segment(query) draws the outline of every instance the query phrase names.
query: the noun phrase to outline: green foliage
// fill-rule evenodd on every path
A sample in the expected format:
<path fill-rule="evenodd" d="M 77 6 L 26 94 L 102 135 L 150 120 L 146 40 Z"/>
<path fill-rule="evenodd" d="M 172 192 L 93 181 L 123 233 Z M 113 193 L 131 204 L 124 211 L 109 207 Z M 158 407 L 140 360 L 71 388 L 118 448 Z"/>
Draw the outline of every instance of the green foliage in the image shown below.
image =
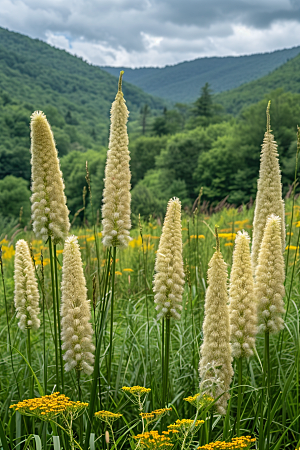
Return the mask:
<path fill-rule="evenodd" d="M 20 147 L 29 149 L 29 123 L 32 112 L 39 109 L 44 111 L 54 131 L 61 130 L 55 133 L 59 155 L 64 155 L 69 151 L 78 149 L 84 151 L 91 148 L 96 149 L 103 145 L 107 145 L 110 106 L 115 97 L 117 86 L 117 80 L 106 72 L 97 67 L 92 66 L 62 50 L 51 47 L 43 42 L 0 28 L 0 118 L 2 142 L 2 147 Z M 132 119 L 138 118 L 141 105 L 146 103 L 153 112 L 164 107 L 163 101 L 154 98 L 135 87 L 126 83 L 126 73 L 123 90 Z M 25 162 L 23 157 L 20 166 L 25 167 Z M 27 174 L 23 175 L 28 179 Z"/>
<path fill-rule="evenodd" d="M 298 55 L 300 51 L 300 47 L 296 47 L 289 49 L 279 50 L 269 53 L 265 53 L 233 57 L 211 57 L 199 58 L 192 61 L 186 61 L 172 66 L 168 66 L 161 68 L 152 68 L 126 69 L 127 78 L 129 82 L 141 88 L 146 92 L 174 102 L 190 103 L 195 101 L 198 95 L 200 87 L 209 82 L 214 92 L 219 92 L 228 91 L 244 84 L 265 76 Z M 275 85 L 269 86 L 268 91 L 285 85 L 287 89 L 293 92 L 299 92 L 299 87 L 297 91 L 292 86 L 299 84 L 298 69 L 294 70 L 288 70 L 285 74 L 287 78 L 282 77 L 279 83 Z M 249 89 L 249 103 L 259 101 L 265 93 L 262 88 L 258 97 L 254 91 L 255 96 L 251 102 L 251 89 Z M 103 67 L 103 69 L 116 76 L 122 68 L 110 67 Z M 236 101 L 241 105 L 244 103 L 238 96 L 242 94 L 243 88 L 242 86 L 235 96 Z M 225 92 L 223 98 L 230 98 L 231 93 Z M 291 85 L 291 90 L 287 87 Z"/>
<path fill-rule="evenodd" d="M 238 113 L 244 108 L 249 105 L 257 102 L 266 95 L 277 89 L 283 89 L 286 91 L 293 93 L 300 93 L 300 79 L 299 75 L 300 67 L 300 55 L 298 55 L 273 71 L 268 70 L 268 74 L 254 81 L 248 83 L 229 91 L 220 93 L 216 96 L 216 100 L 223 105 L 227 112 L 234 114 Z"/>
<path fill-rule="evenodd" d="M 22 223 L 26 224 L 30 218 L 30 192 L 28 188 L 28 183 L 24 179 L 16 177 L 12 175 L 7 175 L 4 179 L 0 180 L 0 211 L 4 213 L 6 218 L 11 218 L 19 217 L 21 208 L 22 208 Z"/>
<path fill-rule="evenodd" d="M 155 157 L 160 154 L 161 150 L 165 147 L 167 141 L 167 137 L 154 137 L 142 136 L 133 141 L 133 143 L 130 142 L 129 151 L 130 149 L 131 160 L 130 164 L 132 175 L 132 185 L 135 186 L 138 181 L 143 178 L 147 170 L 153 169 L 155 166 Z"/>
<path fill-rule="evenodd" d="M 201 89 L 201 94 L 199 98 L 194 102 L 194 114 L 197 116 L 203 116 L 209 119 L 212 115 L 213 109 L 212 90 L 208 82 L 206 82 L 204 86 Z"/>
<path fill-rule="evenodd" d="M 61 159 L 61 168 L 63 173 L 65 185 L 65 191 L 68 201 L 68 207 L 71 211 L 71 219 L 77 211 L 83 207 L 83 191 L 84 187 L 88 188 L 86 181 L 86 161 L 88 164 L 88 169 L 91 181 L 91 187 L 93 195 L 92 199 L 94 214 L 96 214 L 96 211 L 101 208 L 104 172 L 106 157 L 106 149 L 102 147 L 101 151 L 89 150 L 84 153 L 77 151 L 72 151 Z M 80 216 L 82 218 L 85 213 L 85 217 L 91 220 L 93 214 L 89 196 L 86 197 L 86 211 L 81 213 Z"/>

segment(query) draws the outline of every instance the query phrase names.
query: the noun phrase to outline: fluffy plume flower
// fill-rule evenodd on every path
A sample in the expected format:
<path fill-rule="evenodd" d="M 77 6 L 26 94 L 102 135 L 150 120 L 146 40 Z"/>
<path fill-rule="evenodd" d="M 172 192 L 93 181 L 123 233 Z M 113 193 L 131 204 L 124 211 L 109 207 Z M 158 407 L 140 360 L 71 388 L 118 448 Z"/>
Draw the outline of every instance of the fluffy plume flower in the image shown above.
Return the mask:
<path fill-rule="evenodd" d="M 62 348 L 65 352 L 63 357 L 66 362 L 65 370 L 69 371 L 74 368 L 77 370 L 82 370 L 87 374 L 91 374 L 93 371 L 94 355 L 93 357 L 94 346 L 92 342 L 92 327 L 90 321 L 91 317 L 90 302 L 87 298 L 87 294 L 86 283 L 83 272 L 80 250 L 76 236 L 71 236 L 66 239 L 63 254 L 62 283 L 62 297 L 61 310 L 62 322 Z"/>
<path fill-rule="evenodd" d="M 182 253 L 181 211 L 181 204 L 178 198 L 174 198 L 169 200 L 166 214 L 163 226 L 155 263 L 154 290 L 155 294 L 154 301 L 158 312 L 157 319 L 164 317 L 168 318 L 172 317 L 180 320 L 182 307 L 182 297 L 184 281 L 184 275 Z"/>
<path fill-rule="evenodd" d="M 129 231 L 131 227 L 130 212 L 130 204 L 131 200 L 130 187 L 130 181 L 131 177 L 129 165 L 130 158 L 128 148 L 128 139 L 127 128 L 128 112 L 122 92 L 122 79 L 123 71 L 120 74 L 118 91 L 115 100 L 112 105 L 111 112 L 111 120 L 109 146 L 105 171 L 105 175 L 103 196 L 102 217 L 103 230 L 102 233 L 104 246 L 109 247 L 114 246 L 127 247 L 130 238 Z"/>
<path fill-rule="evenodd" d="M 233 374 L 230 341 L 230 331 L 228 303 L 227 282 L 227 266 L 220 251 L 218 234 L 216 228 L 217 248 L 209 263 L 208 276 L 208 286 L 205 298 L 205 316 L 203 326 L 203 343 L 201 347 L 201 356 L 199 366 L 199 373 L 202 386 L 206 379 L 216 378 L 217 381 L 214 386 L 214 393 L 208 390 L 207 394 L 215 398 L 223 394 L 216 403 L 219 414 L 226 414 L 227 402 L 230 396 L 228 392 Z"/>
<path fill-rule="evenodd" d="M 47 240 L 50 235 L 55 244 L 65 239 L 69 231 L 70 225 L 68 216 L 69 212 L 66 205 L 66 198 L 64 194 L 64 186 L 54 139 L 50 126 L 44 113 L 40 111 L 35 111 L 31 117 L 31 154 L 32 176 L 32 190 L 33 194 L 31 198 L 32 206 L 32 211 L 33 229 L 37 237 Z"/>
<path fill-rule="evenodd" d="M 275 214 L 281 218 L 281 230 L 282 252 L 284 252 L 285 246 L 285 220 L 284 203 L 282 199 L 282 194 L 281 173 L 278 158 L 277 146 L 270 128 L 270 114 L 269 116 L 270 101 L 267 110 L 267 127 L 262 146 L 260 168 L 259 177 L 257 187 L 256 203 L 253 226 L 252 259 L 253 269 L 255 270 L 257 264 L 260 248 L 267 219 L 271 214 Z"/>
<path fill-rule="evenodd" d="M 262 331 L 268 331 L 271 333 L 278 333 L 283 327 L 284 322 L 282 316 L 284 309 L 283 297 L 285 293 L 284 284 L 285 275 L 284 270 L 284 259 L 282 253 L 281 230 L 281 218 L 272 214 L 267 220 L 266 228 L 264 233 L 255 274 L 255 293 L 258 304 L 258 311 L 259 329 Z"/>
<path fill-rule="evenodd" d="M 256 326 L 257 322 L 257 305 L 254 294 L 254 283 L 249 244 L 250 240 L 248 233 L 239 231 L 236 237 L 233 255 L 233 261 L 230 279 L 230 287 L 229 292 L 230 302 L 229 307 L 230 323 L 232 354 L 235 358 L 248 357 L 252 355 L 255 344 L 255 337 L 257 330 Z"/>
<path fill-rule="evenodd" d="M 15 284 L 14 301 L 17 312 L 17 318 L 19 318 L 19 326 L 22 331 L 26 331 L 26 329 L 38 329 L 40 326 L 40 320 L 37 318 L 40 311 L 39 304 L 39 294 L 37 282 L 35 276 L 35 272 L 28 245 L 25 240 L 22 239 L 17 241 L 15 251 L 15 263 L 14 280 Z"/>

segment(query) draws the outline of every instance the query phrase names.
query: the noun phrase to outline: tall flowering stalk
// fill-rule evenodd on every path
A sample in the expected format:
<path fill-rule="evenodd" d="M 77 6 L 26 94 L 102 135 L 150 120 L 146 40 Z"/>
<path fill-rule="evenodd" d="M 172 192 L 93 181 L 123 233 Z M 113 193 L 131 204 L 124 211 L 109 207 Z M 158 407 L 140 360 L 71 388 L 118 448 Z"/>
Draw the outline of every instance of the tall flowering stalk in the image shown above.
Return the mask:
<path fill-rule="evenodd" d="M 30 330 L 37 330 L 40 326 L 40 321 L 38 317 L 40 312 L 39 303 L 39 294 L 38 287 L 35 275 L 35 271 L 27 242 L 22 239 L 17 241 L 15 250 L 14 273 L 14 280 L 15 286 L 14 297 L 14 301 L 17 312 L 17 318 L 19 318 L 19 327 L 23 332 L 27 332 L 27 353 L 28 361 L 31 367 L 31 345 Z M 30 380 L 30 395 L 33 395 L 34 384 L 33 383 L 33 377 Z"/>
<path fill-rule="evenodd" d="M 250 238 L 247 232 L 239 232 L 236 237 L 233 255 L 233 261 L 230 278 L 230 282 L 229 297 L 230 301 L 229 305 L 230 325 L 230 339 L 232 350 L 232 356 L 237 359 L 238 379 L 238 397 L 237 420 L 237 434 L 240 435 L 240 419 L 242 400 L 243 395 L 242 388 L 243 380 L 242 376 L 243 370 L 243 358 L 251 356 L 255 345 L 255 337 L 257 330 L 257 303 L 254 294 L 254 283 L 249 244 L 250 244 Z"/>
<path fill-rule="evenodd" d="M 160 239 L 155 262 L 154 291 L 155 295 L 154 300 L 158 312 L 157 319 L 164 318 L 169 318 L 180 319 L 182 307 L 182 297 L 184 281 L 184 276 L 182 252 L 181 212 L 181 204 L 179 198 L 174 198 L 169 200 Z"/>
<path fill-rule="evenodd" d="M 94 346 L 92 342 L 91 310 L 90 303 L 87 298 L 87 291 L 85 278 L 83 272 L 80 250 L 76 236 L 69 236 L 65 242 L 63 256 L 62 281 L 61 289 L 62 293 L 61 315 L 62 319 L 62 347 L 65 352 L 63 359 L 66 361 L 65 368 L 66 372 L 75 369 L 81 371 L 89 375 L 93 372 L 94 354 Z"/>
<path fill-rule="evenodd" d="M 263 390 L 261 401 L 261 416 L 260 439 L 259 446 L 263 448 L 263 421 L 262 419 L 264 410 L 263 405 L 268 403 L 267 414 L 266 428 L 267 444 L 266 449 L 269 450 L 270 430 L 270 424 L 271 420 L 270 416 L 271 404 L 271 374 L 270 347 L 269 338 L 270 334 L 278 333 L 284 327 L 284 321 L 282 317 L 284 310 L 283 296 L 285 292 L 284 285 L 285 274 L 284 267 L 284 260 L 282 252 L 282 235 L 281 218 L 272 214 L 267 220 L 258 258 L 258 263 L 255 274 L 255 293 L 258 303 L 258 314 L 259 330 L 265 332 L 265 344 L 263 364 L 263 379 L 264 385 L 267 389 L 267 396 L 265 400 L 263 397 Z"/>
<path fill-rule="evenodd" d="M 110 339 L 108 361 L 108 374 L 107 378 L 108 386 L 110 386 L 113 342 L 114 301 L 115 277 L 116 251 L 117 247 L 126 248 L 130 239 L 131 220 L 130 219 L 130 204 L 131 200 L 130 187 L 130 181 L 131 177 L 129 165 L 130 157 L 128 149 L 128 139 L 127 128 L 128 112 L 122 90 L 122 79 L 124 72 L 121 70 L 120 74 L 117 93 L 111 108 L 111 119 L 109 145 L 105 170 L 102 213 L 102 222 L 103 228 L 102 232 L 103 240 L 103 245 L 108 248 L 107 255 L 108 260 L 106 281 L 103 292 L 106 292 L 109 282 L 109 274 L 111 274 L 110 319 Z M 89 438 L 94 415 L 95 398 L 96 394 L 99 371 L 99 367 L 100 351 L 108 304 L 107 301 L 107 296 L 104 296 L 104 302 L 101 314 L 95 359 L 95 370 L 94 370 L 90 404 L 89 409 L 89 419 L 86 432 L 86 436 L 84 450 L 88 449 Z M 112 263 L 110 267 L 111 256 L 110 247 L 113 247 L 112 258 Z M 107 396 L 109 393 L 109 389 L 107 389 Z"/>
<path fill-rule="evenodd" d="M 112 105 L 111 110 L 111 120 L 109 144 L 105 173 L 103 196 L 102 219 L 103 230 L 102 233 L 104 247 L 127 247 L 128 243 L 130 239 L 129 232 L 131 228 L 130 209 L 131 196 L 130 191 L 130 183 L 131 175 L 129 165 L 130 157 L 128 149 L 128 145 L 127 122 L 129 113 L 125 101 L 122 90 L 122 77 L 124 72 L 122 70 L 119 78 L 118 91 L 115 100 Z"/>
<path fill-rule="evenodd" d="M 284 268 L 284 259 L 282 254 L 281 225 L 281 218 L 272 214 L 267 220 L 266 226 L 262 242 L 255 274 L 255 295 L 258 302 L 258 310 L 259 330 L 271 333 L 277 333 L 283 328 L 284 324 L 282 316 L 284 312 L 284 306 L 283 297 L 285 293 L 284 284 L 285 277 Z"/>
<path fill-rule="evenodd" d="M 19 328 L 26 333 L 26 330 L 37 330 L 40 326 L 40 321 L 38 317 L 40 312 L 39 303 L 39 294 L 38 287 L 35 275 L 35 272 L 28 245 L 26 241 L 22 239 L 17 241 L 15 249 L 14 274 L 15 291 L 14 292 L 14 301 L 17 312 L 17 318 L 19 318 Z"/>
<path fill-rule="evenodd" d="M 69 213 L 66 204 L 66 198 L 64 194 L 64 186 L 54 139 L 50 126 L 44 113 L 40 111 L 35 111 L 31 117 L 31 154 L 32 176 L 32 195 L 31 199 L 32 205 L 32 211 L 33 229 L 37 237 L 46 241 L 50 235 L 54 243 L 63 242 L 68 233 L 70 226 L 68 217 Z"/>
<path fill-rule="evenodd" d="M 167 400 L 170 340 L 170 318 L 180 319 L 182 307 L 182 297 L 184 281 L 184 276 L 182 252 L 181 211 L 181 204 L 178 198 L 174 198 L 169 200 L 163 226 L 155 263 L 154 290 L 155 294 L 154 301 L 158 312 L 157 319 L 163 318 L 162 329 L 162 395 L 163 407 Z M 164 329 L 165 321 L 166 323 L 166 334 Z"/>
<path fill-rule="evenodd" d="M 35 111 L 31 117 L 31 154 L 32 176 L 32 194 L 31 198 L 32 206 L 32 211 L 33 229 L 37 237 L 41 238 L 46 241 L 48 238 L 49 248 L 52 289 L 54 324 L 54 337 L 56 368 L 56 381 L 57 389 L 59 386 L 59 367 L 60 365 L 62 390 L 64 390 L 64 382 L 61 343 L 60 336 L 61 332 L 59 312 L 60 308 L 58 282 L 57 268 L 56 247 L 57 243 L 63 242 L 67 235 L 70 227 L 69 218 L 68 219 L 69 212 L 66 205 L 66 198 L 64 194 L 64 185 L 59 164 L 58 156 L 52 131 L 44 113 L 40 111 Z M 60 356 L 58 356 L 58 347 Z"/>
<path fill-rule="evenodd" d="M 254 283 L 249 244 L 250 240 L 248 233 L 239 231 L 236 237 L 233 255 L 233 261 L 230 278 L 229 297 L 230 301 L 229 307 L 231 335 L 230 340 L 232 347 L 232 356 L 236 358 L 248 357 L 253 355 L 253 349 L 255 345 L 255 337 L 257 330 L 257 305 L 254 293 Z"/>
<path fill-rule="evenodd" d="M 267 127 L 262 146 L 260 168 L 257 190 L 256 202 L 253 226 L 252 259 L 253 268 L 254 272 L 258 262 L 258 257 L 268 216 L 274 214 L 280 217 L 281 221 L 281 236 L 282 252 L 284 252 L 285 246 L 285 220 L 284 203 L 282 199 L 282 194 L 281 173 L 278 158 L 277 146 L 270 128 L 270 101 L 267 108 Z"/>
<path fill-rule="evenodd" d="M 220 414 L 225 414 L 227 407 L 227 401 L 230 397 L 228 392 L 233 374 L 230 341 L 230 327 L 228 306 L 227 279 L 227 266 L 221 254 L 217 228 L 216 229 L 216 236 L 217 246 L 214 254 L 209 263 L 208 276 L 208 286 L 205 298 L 205 314 L 203 326 L 203 343 L 201 347 L 201 356 L 199 366 L 199 373 L 201 381 L 201 386 L 205 386 L 205 382 L 207 379 L 207 393 L 214 398 L 221 396 L 216 403 L 217 409 Z"/>

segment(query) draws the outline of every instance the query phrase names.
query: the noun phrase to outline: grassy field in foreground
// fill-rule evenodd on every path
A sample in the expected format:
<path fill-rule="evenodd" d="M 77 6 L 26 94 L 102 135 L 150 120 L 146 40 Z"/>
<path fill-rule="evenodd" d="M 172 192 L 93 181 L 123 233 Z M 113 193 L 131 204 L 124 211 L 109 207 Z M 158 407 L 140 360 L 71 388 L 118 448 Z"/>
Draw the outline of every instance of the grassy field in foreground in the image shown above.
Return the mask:
<path fill-rule="evenodd" d="M 145 412 L 167 406 L 162 403 L 162 322 L 156 320 L 152 287 L 155 258 L 162 227 L 152 219 L 147 223 L 141 223 L 141 229 L 134 229 L 131 234 L 133 238 L 126 250 L 117 250 L 115 273 L 115 292 L 112 364 L 109 372 L 110 311 L 106 318 L 101 349 L 99 391 L 96 401 L 96 410 L 107 410 L 124 415 L 113 424 L 118 447 L 130 448 L 128 436 L 142 431 L 136 410 L 122 390 L 123 386 L 144 386 L 151 389 L 145 401 Z M 34 447 L 34 440 L 26 440 L 30 433 L 38 435 L 50 445 L 53 432 L 39 421 L 31 422 L 8 408 L 11 404 L 29 397 L 32 377 L 27 364 L 26 335 L 18 328 L 13 300 L 14 294 L 13 268 L 14 262 L 14 246 L 18 238 L 24 238 L 31 245 L 40 287 L 44 284 L 44 301 L 41 314 L 41 329 L 31 334 L 31 351 L 32 367 L 36 377 L 34 381 L 34 395 L 39 396 L 38 381 L 45 395 L 55 391 L 55 356 L 53 340 L 53 317 L 48 246 L 17 226 L 8 232 L 4 230 L 0 237 L 3 265 L 3 282 L 1 286 L 0 323 L 1 346 L 0 373 L 0 414 L 6 435 L 12 448 Z M 294 207 L 289 199 L 286 204 L 287 244 L 284 256 L 286 262 L 285 303 L 286 307 L 285 328 L 279 335 L 270 336 L 271 388 L 270 398 L 262 405 L 264 335 L 257 335 L 255 355 L 245 362 L 243 368 L 243 397 L 240 424 L 241 434 L 253 436 L 261 440 L 269 419 L 271 450 L 293 449 L 300 444 L 299 369 L 300 346 L 299 325 L 299 261 L 300 201 L 296 199 Z M 192 217 L 182 217 L 183 252 L 186 278 L 181 321 L 171 320 L 170 363 L 168 375 L 168 404 L 173 410 L 157 424 L 159 430 L 178 419 L 194 417 L 195 408 L 183 399 L 198 392 L 199 388 L 198 364 L 202 335 L 207 266 L 215 248 L 214 225 L 218 225 L 222 253 L 230 271 L 234 241 L 237 231 L 244 229 L 251 234 L 253 210 L 225 209 L 209 217 L 196 212 Z M 103 304 L 103 288 L 109 256 L 102 246 L 100 229 L 74 228 L 70 232 L 78 236 L 83 260 L 89 298 L 92 302 L 92 314 L 94 328 Z M 226 417 L 209 413 L 207 421 L 197 434 L 197 442 L 204 445 L 213 440 L 228 440 L 236 436 L 238 381 L 235 375 L 231 387 L 231 396 Z M 72 373 L 64 373 L 64 393 L 73 400 L 90 401 L 91 376 L 81 375 L 80 384 Z M 96 448 L 106 448 L 103 423 L 94 421 L 93 430 Z M 74 421 L 75 434 L 82 442 L 88 419 L 86 412 L 82 418 Z M 61 278 L 62 246 L 57 247 L 58 274 Z M 43 255 L 44 278 L 41 271 L 41 250 Z M 61 433 L 63 448 L 68 445 Z"/>

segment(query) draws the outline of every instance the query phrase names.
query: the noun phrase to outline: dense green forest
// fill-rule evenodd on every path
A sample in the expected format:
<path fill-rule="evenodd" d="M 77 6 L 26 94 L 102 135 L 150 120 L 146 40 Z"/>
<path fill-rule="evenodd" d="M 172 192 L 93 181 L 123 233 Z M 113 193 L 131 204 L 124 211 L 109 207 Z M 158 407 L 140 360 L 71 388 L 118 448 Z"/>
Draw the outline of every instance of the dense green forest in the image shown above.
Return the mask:
<path fill-rule="evenodd" d="M 184 207 L 190 212 L 202 186 L 203 190 L 202 201 L 214 206 L 226 197 L 228 202 L 237 206 L 247 203 L 255 196 L 261 146 L 266 125 L 265 113 L 268 100 L 271 99 L 271 124 L 278 145 L 283 176 L 284 193 L 288 192 L 289 187 L 293 181 L 296 149 L 296 127 L 300 120 L 300 80 L 297 72 L 300 62 L 299 55 L 268 76 L 233 91 L 215 96 L 211 87 L 207 83 L 198 90 L 196 102 L 190 104 L 178 103 L 168 108 L 161 99 L 156 99 L 129 84 L 124 83 L 124 93 L 130 113 L 129 126 L 132 179 L 132 202 L 133 220 L 140 212 L 145 218 L 149 215 L 163 216 L 168 199 L 175 195 L 181 198 Z M 61 160 L 71 218 L 78 222 L 92 217 L 91 199 L 86 181 L 86 160 L 91 181 L 93 212 L 101 214 L 102 191 L 109 130 L 109 110 L 117 89 L 116 78 L 63 51 L 53 48 L 42 42 L 0 29 L 0 127 L 1 131 L 0 152 L 0 214 L 5 218 L 17 218 L 21 211 L 23 224 L 29 223 L 30 215 L 30 135 L 29 128 L 30 116 L 34 110 L 41 109 L 46 113 L 53 130 Z M 254 104 L 250 104 L 250 87 Z M 233 116 L 232 109 L 239 114 Z"/>
<path fill-rule="evenodd" d="M 250 81 L 258 79 L 266 75 L 296 56 L 300 53 L 300 47 L 295 47 L 290 49 L 279 50 L 268 53 L 257 54 L 234 57 L 230 56 L 226 57 L 213 57 L 199 58 L 192 61 L 187 61 L 174 65 L 161 68 L 139 68 L 135 69 L 127 68 L 126 71 L 127 80 L 150 94 L 176 102 L 180 102 L 189 103 L 195 101 L 199 93 L 199 88 L 209 81 L 214 92 L 221 92 L 230 90 Z M 112 67 L 103 67 L 103 69 L 116 76 L 122 68 Z"/>
<path fill-rule="evenodd" d="M 267 93 L 278 88 L 281 88 L 287 91 L 295 93 L 300 93 L 300 54 L 269 74 L 259 79 L 243 85 L 230 91 L 219 93 L 216 97 L 216 101 L 220 102 L 229 113 L 236 114 L 244 107 L 260 100 Z"/>

